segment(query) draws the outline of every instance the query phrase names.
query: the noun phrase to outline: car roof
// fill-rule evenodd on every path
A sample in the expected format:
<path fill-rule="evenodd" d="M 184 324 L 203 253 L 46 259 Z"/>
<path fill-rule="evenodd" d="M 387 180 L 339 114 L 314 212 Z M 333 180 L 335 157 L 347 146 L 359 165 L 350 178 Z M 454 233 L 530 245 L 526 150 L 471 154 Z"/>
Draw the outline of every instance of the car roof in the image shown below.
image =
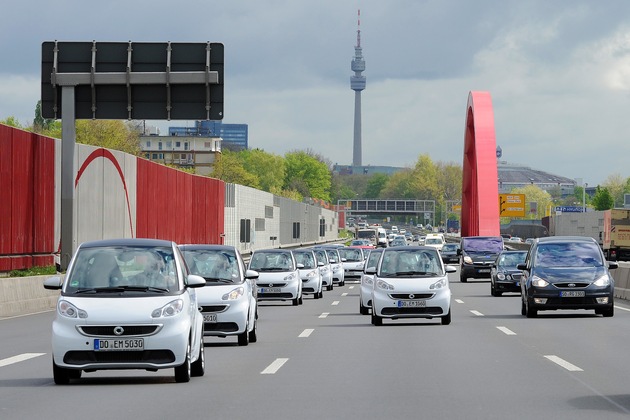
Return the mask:
<path fill-rule="evenodd" d="M 202 250 L 208 250 L 229 251 L 235 251 L 235 247 L 227 245 L 209 244 L 186 244 L 177 246 L 183 251 Z"/>
<path fill-rule="evenodd" d="M 597 243 L 594 238 L 582 236 L 551 236 L 547 237 L 536 238 L 539 243 L 568 242 L 586 242 Z"/>
<path fill-rule="evenodd" d="M 121 238 L 117 239 L 109 239 L 90 241 L 85 242 L 81 244 L 82 248 L 116 246 L 132 246 L 155 247 L 169 247 L 174 245 L 174 242 L 167 240 L 143 238 Z"/>
<path fill-rule="evenodd" d="M 258 252 L 273 253 L 291 253 L 291 250 L 285 249 L 260 249 L 253 251 L 254 253 Z"/>

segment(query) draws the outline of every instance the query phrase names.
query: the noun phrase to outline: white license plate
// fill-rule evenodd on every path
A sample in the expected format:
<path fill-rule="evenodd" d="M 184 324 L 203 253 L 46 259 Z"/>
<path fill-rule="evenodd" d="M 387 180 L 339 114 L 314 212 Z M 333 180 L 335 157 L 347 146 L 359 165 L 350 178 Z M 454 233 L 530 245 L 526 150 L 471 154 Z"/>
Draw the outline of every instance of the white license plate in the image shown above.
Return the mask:
<path fill-rule="evenodd" d="M 416 300 L 412 301 L 398 301 L 398 307 L 426 307 L 426 301 L 424 300 Z"/>
<path fill-rule="evenodd" d="M 560 297 L 584 297 L 585 295 L 585 291 L 561 291 L 560 293 Z"/>
<path fill-rule="evenodd" d="M 94 339 L 94 343 L 93 347 L 94 351 L 140 351 L 144 350 L 144 342 L 142 338 L 127 338 L 125 339 Z"/>
<path fill-rule="evenodd" d="M 212 323 L 216 323 L 217 321 L 217 314 L 203 314 L 203 318 L 204 322 Z"/>
<path fill-rule="evenodd" d="M 273 293 L 279 293 L 281 292 L 281 288 L 259 288 L 258 293 L 262 294 Z"/>
<path fill-rule="evenodd" d="M 491 270 L 489 269 L 479 269 L 478 272 L 481 273 L 490 273 Z"/>

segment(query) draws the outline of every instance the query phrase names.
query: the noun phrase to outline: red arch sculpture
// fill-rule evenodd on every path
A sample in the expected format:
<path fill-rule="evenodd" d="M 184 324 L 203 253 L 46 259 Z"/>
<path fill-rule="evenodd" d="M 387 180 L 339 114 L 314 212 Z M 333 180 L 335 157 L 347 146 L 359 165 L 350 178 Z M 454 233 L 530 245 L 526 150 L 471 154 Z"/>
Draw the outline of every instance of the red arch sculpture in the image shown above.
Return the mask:
<path fill-rule="evenodd" d="M 496 143 L 493 112 L 491 98 L 489 92 L 471 91 L 468 97 L 464 142 L 462 196 L 461 223 L 461 236 L 498 236 L 500 232 L 498 184 L 498 177 L 496 157 Z"/>

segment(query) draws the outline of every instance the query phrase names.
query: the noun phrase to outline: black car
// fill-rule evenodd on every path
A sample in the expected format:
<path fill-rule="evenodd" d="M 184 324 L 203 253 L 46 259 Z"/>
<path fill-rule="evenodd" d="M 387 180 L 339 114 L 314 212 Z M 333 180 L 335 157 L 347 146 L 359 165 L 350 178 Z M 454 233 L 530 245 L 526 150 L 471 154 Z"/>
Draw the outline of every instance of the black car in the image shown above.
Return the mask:
<path fill-rule="evenodd" d="M 536 317 L 538 312 L 542 310 L 577 309 L 591 309 L 605 317 L 612 317 L 614 313 L 613 291 L 615 282 L 608 270 L 618 268 L 617 262 L 606 261 L 603 253 L 598 243 L 591 237 L 553 236 L 536 239 L 532 245 L 525 262 L 516 267 L 524 272 L 521 283 L 522 305 L 521 314 L 530 318 Z"/>
<path fill-rule="evenodd" d="M 491 265 L 493 264 L 500 252 L 504 251 L 504 243 L 502 236 L 473 236 L 471 237 L 465 237 L 461 239 L 461 247 L 460 282 L 467 282 L 467 278 L 491 278 Z"/>
<path fill-rule="evenodd" d="M 458 252 L 459 248 L 459 243 L 445 243 L 442 248 L 440 252 L 442 260 L 445 264 L 452 263 L 459 263 L 460 257 Z"/>
<path fill-rule="evenodd" d="M 491 269 L 491 296 L 500 296 L 505 292 L 512 292 L 521 293 L 520 282 L 523 273 L 517 267 L 517 265 L 524 262 L 527 255 L 527 251 L 514 251 L 504 250 L 497 258 Z"/>

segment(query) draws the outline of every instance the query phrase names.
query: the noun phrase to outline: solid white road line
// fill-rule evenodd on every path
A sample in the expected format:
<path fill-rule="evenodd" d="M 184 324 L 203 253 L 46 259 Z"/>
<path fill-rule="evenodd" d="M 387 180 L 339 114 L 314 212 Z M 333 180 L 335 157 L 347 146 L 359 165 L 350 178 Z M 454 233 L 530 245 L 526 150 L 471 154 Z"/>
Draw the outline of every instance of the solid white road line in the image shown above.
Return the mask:
<path fill-rule="evenodd" d="M 260 373 L 263 374 L 274 374 L 290 359 L 286 358 L 278 358 Z"/>
<path fill-rule="evenodd" d="M 464 303 L 464 301 L 460 299 L 455 299 L 456 302 L 462 304 Z"/>
<path fill-rule="evenodd" d="M 553 362 L 566 369 L 570 371 L 582 371 L 584 370 L 572 364 L 557 356 L 553 355 L 545 355 L 544 357 Z"/>
<path fill-rule="evenodd" d="M 310 334 L 315 330 L 313 329 L 306 329 L 297 337 L 302 338 L 306 338 L 310 336 Z"/>
<path fill-rule="evenodd" d="M 629 311 L 630 313 L 630 309 L 628 308 L 615 305 L 614 306 L 615 308 L 621 310 L 625 311 Z"/>
<path fill-rule="evenodd" d="M 321 314 L 318 318 L 322 318 L 322 319 L 327 317 L 330 314 L 327 312 L 325 312 Z"/>
<path fill-rule="evenodd" d="M 334 301 L 330 304 L 333 306 L 335 306 L 339 304 L 339 301 Z"/>
<path fill-rule="evenodd" d="M 45 353 L 25 353 L 19 355 L 0 360 L 0 367 L 2 367 L 20 362 L 47 354 Z"/>
<path fill-rule="evenodd" d="M 477 316 L 483 316 L 485 315 L 480 312 L 475 310 L 470 310 L 470 312 Z"/>
<path fill-rule="evenodd" d="M 515 335 L 517 334 L 506 327 L 502 326 L 495 327 L 507 335 Z"/>

